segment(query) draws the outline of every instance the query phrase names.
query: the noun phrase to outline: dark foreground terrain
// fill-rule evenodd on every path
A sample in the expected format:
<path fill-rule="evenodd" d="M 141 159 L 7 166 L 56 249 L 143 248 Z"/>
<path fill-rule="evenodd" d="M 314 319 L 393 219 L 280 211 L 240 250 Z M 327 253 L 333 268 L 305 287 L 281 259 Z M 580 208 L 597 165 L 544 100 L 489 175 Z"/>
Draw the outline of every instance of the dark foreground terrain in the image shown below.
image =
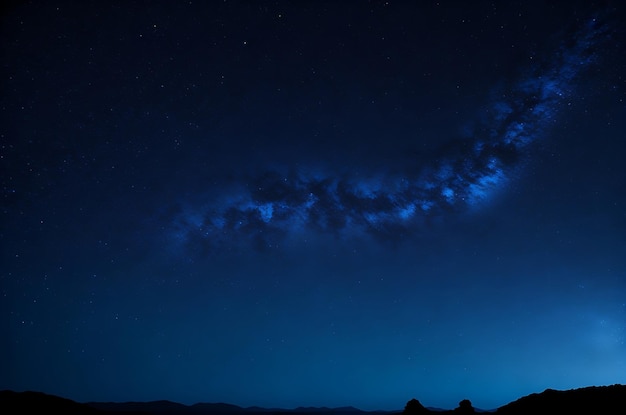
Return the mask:
<path fill-rule="evenodd" d="M 167 401 L 111 403 L 107 402 L 80 403 L 60 397 L 39 392 L 28 392 L 0 391 L 0 414 L 6 415 L 21 414 L 110 415 L 271 415 L 389 415 L 396 414 L 409 415 L 432 414 L 457 414 L 487 412 L 501 415 L 542 414 L 560 414 L 626 415 L 626 385 L 617 384 L 609 386 L 595 386 L 569 390 L 556 390 L 548 389 L 543 392 L 525 396 L 492 411 L 481 411 L 473 408 L 469 400 L 463 400 L 455 410 L 438 410 L 425 408 L 416 398 L 407 402 L 403 410 L 367 412 L 350 407 L 340 408 L 305 408 L 289 409 L 244 408 L 227 404 L 200 403 L 192 405 L 184 405 Z"/>

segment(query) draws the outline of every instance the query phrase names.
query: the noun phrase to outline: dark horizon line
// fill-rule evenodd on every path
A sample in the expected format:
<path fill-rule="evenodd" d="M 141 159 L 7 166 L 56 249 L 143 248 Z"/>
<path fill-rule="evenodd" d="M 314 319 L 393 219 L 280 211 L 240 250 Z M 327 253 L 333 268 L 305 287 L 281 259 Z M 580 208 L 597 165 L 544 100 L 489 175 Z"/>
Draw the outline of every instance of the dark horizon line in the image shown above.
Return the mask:
<path fill-rule="evenodd" d="M 134 401 L 77 401 L 61 396 L 38 391 L 28 390 L 19 391 L 8 389 L 0 390 L 0 396 L 4 397 L 8 394 L 29 394 L 58 399 L 85 405 L 110 412 L 122 411 L 122 407 L 132 410 L 129 406 L 137 408 L 151 406 L 168 406 L 172 409 L 189 410 L 190 412 L 207 411 L 222 415 L 245 413 L 268 413 L 273 412 L 305 414 L 310 413 L 348 414 L 352 413 L 375 414 L 399 414 L 404 412 L 406 408 L 387 410 L 382 409 L 372 410 L 364 410 L 351 405 L 335 407 L 321 406 L 299 406 L 294 408 L 251 406 L 246 407 L 224 402 L 198 402 L 189 405 L 174 401 L 168 400 Z M 564 389 L 557 389 L 547 388 L 541 392 L 536 392 L 525 395 L 495 408 L 488 409 L 474 408 L 477 413 L 495 413 L 499 409 L 521 400 L 550 393 L 562 393 L 609 388 L 626 388 L 626 384 L 616 383 L 614 384 L 585 386 L 576 388 Z M 435 412 L 446 412 L 453 411 L 453 408 L 441 408 L 426 405 L 425 409 Z"/>

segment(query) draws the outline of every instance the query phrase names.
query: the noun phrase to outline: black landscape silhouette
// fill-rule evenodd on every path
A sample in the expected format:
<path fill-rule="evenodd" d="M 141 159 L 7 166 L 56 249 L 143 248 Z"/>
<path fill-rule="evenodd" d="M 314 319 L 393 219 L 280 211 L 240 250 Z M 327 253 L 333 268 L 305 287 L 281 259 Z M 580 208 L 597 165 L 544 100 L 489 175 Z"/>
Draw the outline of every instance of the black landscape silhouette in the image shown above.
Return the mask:
<path fill-rule="evenodd" d="M 626 385 L 616 384 L 608 386 L 593 386 L 568 390 L 558 390 L 548 389 L 542 392 L 528 395 L 495 409 L 487 410 L 475 409 L 469 399 L 462 399 L 456 409 L 441 409 L 427 408 L 418 400 L 414 398 L 408 401 L 403 410 L 391 411 L 365 411 L 352 407 L 327 408 L 323 407 L 302 407 L 291 409 L 251 407 L 245 408 L 230 404 L 220 403 L 199 403 L 192 405 L 185 405 L 169 401 L 133 402 L 93 402 L 81 403 L 57 396 L 33 391 L 17 392 L 9 390 L 0 391 L 0 413 L 7 415 L 30 414 L 101 415 L 232 415 L 276 414 L 363 415 L 369 414 L 374 415 L 396 414 L 409 415 L 432 414 L 467 414 L 484 412 L 508 415 L 539 413 L 544 414 L 570 414 L 621 415 L 626 414 Z"/>

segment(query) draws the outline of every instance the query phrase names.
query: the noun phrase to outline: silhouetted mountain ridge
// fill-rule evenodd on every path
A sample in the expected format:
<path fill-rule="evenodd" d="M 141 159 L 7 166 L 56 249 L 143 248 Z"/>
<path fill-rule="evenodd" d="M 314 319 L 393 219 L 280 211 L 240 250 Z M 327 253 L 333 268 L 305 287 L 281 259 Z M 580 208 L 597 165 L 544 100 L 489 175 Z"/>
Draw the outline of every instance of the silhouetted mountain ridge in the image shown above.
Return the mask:
<path fill-rule="evenodd" d="M 148 402 L 88 402 L 87 405 L 100 410 L 108 412 L 138 412 L 162 415 L 167 414 L 191 414 L 232 415 L 240 413 L 251 414 L 266 414 L 270 413 L 275 414 L 281 413 L 310 414 L 323 414 L 346 415 L 365 412 L 353 407 L 340 407 L 336 408 L 320 407 L 299 407 L 294 409 L 253 407 L 241 407 L 236 405 L 224 403 L 198 403 L 191 405 L 186 405 L 168 401 L 152 401 Z"/>
<path fill-rule="evenodd" d="M 186 405 L 165 400 L 145 402 L 96 402 L 80 403 L 61 397 L 33 391 L 19 392 L 7 390 L 0 392 L 0 414 L 51 414 L 62 413 L 68 415 L 189 415 L 278 414 L 320 414 L 329 415 L 386 414 L 418 415 L 425 414 L 467 414 L 483 412 L 472 407 L 471 402 L 465 399 L 460 402 L 458 408 L 451 410 L 437 410 L 425 407 L 416 399 L 409 400 L 403 410 L 393 411 L 364 411 L 350 406 L 334 408 L 322 407 L 300 407 L 293 409 L 250 407 L 245 408 L 225 403 L 201 403 Z M 519 415 L 532 413 L 553 414 L 576 413 L 599 415 L 626 415 L 626 385 L 616 384 L 608 386 L 593 386 L 568 390 L 547 389 L 540 393 L 534 393 L 520 398 L 489 412 L 499 415 Z"/>

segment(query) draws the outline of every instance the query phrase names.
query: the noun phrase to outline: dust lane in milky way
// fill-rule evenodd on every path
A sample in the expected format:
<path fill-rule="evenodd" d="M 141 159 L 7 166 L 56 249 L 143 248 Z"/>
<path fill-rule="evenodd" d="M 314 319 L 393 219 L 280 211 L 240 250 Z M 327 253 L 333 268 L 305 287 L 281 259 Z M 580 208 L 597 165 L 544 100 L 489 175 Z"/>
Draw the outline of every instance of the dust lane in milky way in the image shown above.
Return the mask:
<path fill-rule="evenodd" d="M 284 237 L 297 232 L 318 231 L 343 237 L 367 234 L 377 239 L 388 240 L 406 232 L 419 232 L 420 225 L 430 218 L 470 209 L 478 209 L 500 190 L 507 181 L 514 179 L 517 170 L 523 167 L 528 147 L 558 121 L 559 110 L 576 94 L 575 79 L 599 58 L 596 51 L 610 34 L 606 23 L 598 17 L 591 17 L 576 34 L 546 59 L 529 68 L 524 68 L 525 75 L 507 87 L 493 88 L 493 102 L 485 104 L 483 119 L 478 120 L 470 134 L 446 145 L 445 152 L 430 160 L 419 160 L 419 173 L 389 174 L 371 171 L 357 177 L 332 166 L 312 166 L 305 168 L 269 169 L 251 177 L 241 177 L 240 182 L 229 189 L 219 189 L 226 194 L 209 191 L 204 205 L 183 200 L 175 207 L 168 230 L 173 248 L 185 252 L 188 246 L 194 251 L 207 253 L 241 244 L 259 248 L 281 245 Z"/>

